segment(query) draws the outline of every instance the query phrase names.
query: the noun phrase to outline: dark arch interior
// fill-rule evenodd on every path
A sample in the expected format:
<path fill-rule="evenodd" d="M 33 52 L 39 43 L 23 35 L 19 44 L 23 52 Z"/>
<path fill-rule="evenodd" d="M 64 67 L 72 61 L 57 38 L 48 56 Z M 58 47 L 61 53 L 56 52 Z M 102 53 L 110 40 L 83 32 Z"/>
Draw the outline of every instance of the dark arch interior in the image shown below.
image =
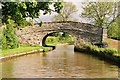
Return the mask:
<path fill-rule="evenodd" d="M 69 33 L 65 32 L 61 31 L 63 32 L 52 32 L 44 36 L 42 40 L 42 46 L 47 47 L 53 47 L 51 48 L 55 49 L 55 46 L 49 45 L 46 44 L 46 41 L 47 37 L 52 36 L 53 36 L 53 34 L 57 33 L 61 33 L 63 37 L 66 35 L 64 35 L 65 33 L 71 35 Z M 64 34 L 62 34 L 62 33 L 63 33 Z"/>

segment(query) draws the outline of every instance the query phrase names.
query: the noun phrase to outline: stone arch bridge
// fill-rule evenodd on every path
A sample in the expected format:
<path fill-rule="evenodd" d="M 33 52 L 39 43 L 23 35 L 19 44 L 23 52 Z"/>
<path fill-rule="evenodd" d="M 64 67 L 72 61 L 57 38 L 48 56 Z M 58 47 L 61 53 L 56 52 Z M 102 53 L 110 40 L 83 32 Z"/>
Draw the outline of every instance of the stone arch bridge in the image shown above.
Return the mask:
<path fill-rule="evenodd" d="M 41 45 L 46 46 L 47 44 L 45 42 L 46 38 L 51 34 L 55 32 L 66 32 L 71 35 L 74 36 L 75 41 L 74 45 L 76 46 L 77 45 L 81 45 L 86 43 L 87 42 L 94 43 L 92 44 L 104 42 L 104 40 L 107 36 L 103 28 L 98 28 L 97 26 L 85 23 L 75 22 L 46 22 L 42 24 L 42 26 L 37 25 L 25 27 L 26 28 L 22 28 L 18 30 L 16 30 L 16 33 L 18 36 L 21 44 L 30 45 Z"/>

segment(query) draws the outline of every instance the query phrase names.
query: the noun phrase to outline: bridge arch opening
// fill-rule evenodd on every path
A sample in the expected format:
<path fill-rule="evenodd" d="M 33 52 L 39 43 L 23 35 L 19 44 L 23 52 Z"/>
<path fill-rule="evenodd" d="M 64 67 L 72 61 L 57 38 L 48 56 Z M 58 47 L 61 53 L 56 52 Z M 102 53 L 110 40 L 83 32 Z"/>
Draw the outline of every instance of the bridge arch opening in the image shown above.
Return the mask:
<path fill-rule="evenodd" d="M 57 44 L 61 44 L 74 45 L 75 40 L 75 36 L 74 36 L 71 34 L 67 32 L 59 31 L 61 32 L 54 32 L 48 33 L 43 37 L 42 42 L 42 46 L 47 47 L 53 47 L 51 48 L 55 49 L 55 47 Z"/>

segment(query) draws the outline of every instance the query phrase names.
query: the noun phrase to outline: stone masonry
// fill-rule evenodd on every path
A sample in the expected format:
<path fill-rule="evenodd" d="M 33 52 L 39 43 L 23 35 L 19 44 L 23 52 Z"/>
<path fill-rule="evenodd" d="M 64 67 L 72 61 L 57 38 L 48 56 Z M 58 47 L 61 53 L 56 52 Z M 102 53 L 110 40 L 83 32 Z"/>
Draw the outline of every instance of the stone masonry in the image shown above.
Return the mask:
<path fill-rule="evenodd" d="M 44 37 L 51 33 L 56 32 L 66 32 L 73 36 L 75 39 L 75 43 L 73 44 L 78 45 L 85 44 L 86 42 L 97 43 L 98 43 L 102 41 L 102 36 L 103 36 L 102 32 L 103 32 L 102 28 L 97 28 L 99 27 L 90 24 L 77 22 L 46 22 L 42 24 L 42 26 L 37 25 L 25 27 L 25 28 L 16 29 L 16 33 L 18 37 L 21 44 L 28 45 L 43 45 L 42 41 L 43 42 L 45 42 L 45 41 Z"/>

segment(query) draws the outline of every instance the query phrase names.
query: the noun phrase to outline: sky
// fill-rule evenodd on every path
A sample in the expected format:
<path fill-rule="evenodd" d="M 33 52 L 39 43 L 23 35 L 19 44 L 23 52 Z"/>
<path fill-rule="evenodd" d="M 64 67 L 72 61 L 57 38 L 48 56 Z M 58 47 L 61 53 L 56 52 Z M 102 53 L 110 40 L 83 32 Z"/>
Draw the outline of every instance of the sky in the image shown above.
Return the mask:
<path fill-rule="evenodd" d="M 78 22 L 90 23 L 91 22 L 85 19 L 80 17 L 80 13 L 83 11 L 82 8 L 82 2 L 95 1 L 120 1 L 120 0 L 64 0 L 64 2 L 73 2 L 76 6 L 78 10 L 79 11 L 73 14 L 73 18 L 79 19 L 78 20 Z M 51 22 L 53 20 L 53 16 L 57 14 L 58 13 L 53 12 L 52 14 L 48 14 L 44 15 L 41 14 L 39 18 L 35 19 L 39 22 L 42 21 L 47 22 Z M 1 9 L 1 5 L 0 7 Z"/>
<path fill-rule="evenodd" d="M 73 14 L 73 17 L 77 19 L 78 19 L 79 22 L 89 23 L 91 22 L 85 19 L 80 17 L 80 13 L 83 11 L 81 5 L 82 7 L 82 2 L 87 2 L 94 1 L 107 2 L 115 2 L 120 1 L 120 0 L 64 0 L 64 2 L 73 2 L 76 6 L 78 10 L 78 12 Z M 48 15 L 41 15 L 39 19 L 38 20 L 40 21 L 51 22 L 53 18 L 53 16 L 56 14 L 54 13 L 50 14 L 52 15 L 46 14 Z"/>
<path fill-rule="evenodd" d="M 81 9 L 82 2 L 81 4 L 82 0 L 63 0 L 66 2 L 73 2 L 76 6 L 78 10 L 79 11 L 73 14 L 73 18 L 79 19 L 78 20 L 78 22 L 88 22 L 86 19 L 80 18 L 80 14 L 82 11 L 82 7 Z M 57 14 L 58 13 L 54 13 L 54 11 L 52 14 L 48 14 L 44 15 L 41 14 L 39 18 L 35 19 L 38 21 L 51 22 L 53 20 L 53 16 Z M 79 1 L 79 2 L 78 3 L 78 1 Z"/>

